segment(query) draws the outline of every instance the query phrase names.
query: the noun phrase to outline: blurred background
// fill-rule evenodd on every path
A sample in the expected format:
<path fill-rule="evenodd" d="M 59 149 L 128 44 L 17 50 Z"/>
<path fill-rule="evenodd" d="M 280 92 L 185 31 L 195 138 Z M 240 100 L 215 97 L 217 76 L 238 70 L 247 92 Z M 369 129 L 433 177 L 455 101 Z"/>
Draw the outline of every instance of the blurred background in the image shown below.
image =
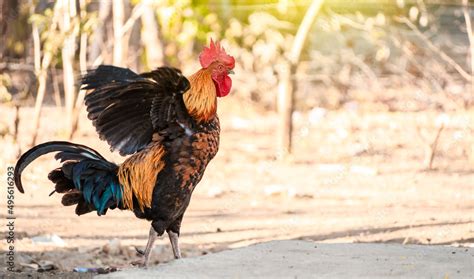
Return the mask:
<path fill-rule="evenodd" d="M 323 242 L 388 242 L 410 244 L 474 246 L 474 70 L 473 1 L 389 0 L 382 1 L 238 0 L 215 1 L 133 0 L 96 1 L 86 0 L 2 0 L 0 8 L 0 170 L 14 165 L 19 155 L 33 145 L 50 140 L 69 140 L 91 146 L 118 163 L 124 159 L 110 152 L 87 119 L 83 105 L 84 92 L 79 90 L 78 81 L 81 73 L 100 64 L 111 64 L 142 72 L 165 64 L 179 68 L 188 76 L 199 68 L 197 56 L 210 39 L 220 40 L 228 53 L 236 58 L 236 66 L 231 95 L 219 100 L 218 112 L 221 119 L 221 148 L 195 192 L 183 224 L 182 251 L 186 257 L 277 239 L 310 239 Z M 145 246 L 149 223 L 135 219 L 130 212 L 109 212 L 104 219 L 91 215 L 76 217 L 72 208 L 63 208 L 57 196 L 48 197 L 51 187 L 46 176 L 58 164 L 49 156 L 31 165 L 22 175 L 27 195 L 15 195 L 18 268 L 24 270 L 38 269 L 34 262 L 47 261 L 61 271 L 80 266 L 125 266 L 135 257 L 134 246 Z M 157 243 L 154 262 L 170 260 L 172 253 L 165 238 Z"/>

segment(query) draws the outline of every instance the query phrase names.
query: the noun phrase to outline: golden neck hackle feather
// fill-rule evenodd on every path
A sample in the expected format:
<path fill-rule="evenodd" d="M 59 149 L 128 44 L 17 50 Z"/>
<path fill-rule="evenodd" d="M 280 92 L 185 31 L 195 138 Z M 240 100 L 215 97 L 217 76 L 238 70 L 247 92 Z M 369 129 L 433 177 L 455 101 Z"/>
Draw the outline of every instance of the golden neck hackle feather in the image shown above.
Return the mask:
<path fill-rule="evenodd" d="M 184 102 L 187 109 L 190 115 L 199 122 L 206 122 L 212 120 L 216 113 L 217 107 L 216 88 L 213 81 L 211 76 L 211 72 L 209 68 L 205 69 L 202 69 L 197 72 L 189 77 L 190 84 L 191 86 L 190 90 L 183 95 Z"/>

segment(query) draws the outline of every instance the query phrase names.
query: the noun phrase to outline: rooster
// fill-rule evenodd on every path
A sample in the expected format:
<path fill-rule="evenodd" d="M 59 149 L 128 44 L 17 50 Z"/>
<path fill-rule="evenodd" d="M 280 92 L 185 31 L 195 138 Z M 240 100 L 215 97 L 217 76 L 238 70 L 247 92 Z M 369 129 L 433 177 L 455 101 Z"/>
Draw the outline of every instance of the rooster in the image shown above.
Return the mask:
<path fill-rule="evenodd" d="M 167 232 L 175 259 L 181 258 L 178 240 L 183 216 L 190 202 L 192 192 L 201 179 L 208 164 L 218 152 L 220 128 L 217 113 L 217 97 L 228 96 L 232 85 L 231 74 L 235 64 L 234 58 L 226 53 L 219 43 L 211 41 L 209 47 L 205 47 L 198 57 L 202 68 L 187 79 L 178 69 L 162 67 L 150 72 L 139 74 L 124 68 L 102 65 L 82 76 L 81 88 L 89 91 L 85 98 L 88 115 L 102 140 L 107 141 L 112 151 L 117 150 L 122 156 L 130 155 L 120 166 L 107 160 L 92 148 L 83 145 L 60 141 L 47 142 L 34 147 L 21 156 L 15 167 L 14 178 L 19 192 L 24 193 L 21 178 L 22 171 L 35 159 L 50 152 L 57 152 L 55 158 L 63 164 L 49 173 L 48 177 L 55 185 L 54 192 L 62 194 L 62 204 L 66 206 L 76 205 L 75 214 L 80 215 L 95 211 L 99 216 L 105 215 L 108 209 L 131 210 L 138 217 L 152 222 L 145 251 L 136 250 L 142 257 L 136 264 L 147 267 L 155 239 Z"/>

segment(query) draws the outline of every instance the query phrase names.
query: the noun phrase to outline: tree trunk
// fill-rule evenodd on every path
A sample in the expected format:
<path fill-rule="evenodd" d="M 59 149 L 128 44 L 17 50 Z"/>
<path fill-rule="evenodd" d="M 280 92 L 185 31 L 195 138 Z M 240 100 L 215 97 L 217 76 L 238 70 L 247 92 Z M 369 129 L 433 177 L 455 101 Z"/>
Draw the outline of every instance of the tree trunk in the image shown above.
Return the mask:
<path fill-rule="evenodd" d="M 142 20 L 142 25 L 143 25 L 141 38 L 145 47 L 146 55 L 146 70 L 152 69 L 163 64 L 164 52 L 164 48 L 159 38 L 159 30 L 157 22 L 154 8 L 152 0 L 145 0 L 144 3 L 146 7 L 144 12 L 141 18 Z"/>
<path fill-rule="evenodd" d="M 284 62 L 286 63 L 280 64 L 277 70 L 279 79 L 278 90 L 277 109 L 279 115 L 278 142 L 277 159 L 284 159 L 287 155 L 291 153 L 292 141 L 292 122 L 293 102 L 293 86 L 291 64 L 288 60 Z"/>
<path fill-rule="evenodd" d="M 33 121 L 34 125 L 31 146 L 35 145 L 37 137 L 40 124 L 40 120 L 42 108 L 43 101 L 46 89 L 47 75 L 47 69 L 51 63 L 52 57 L 52 52 L 46 52 L 43 57 L 41 69 L 38 75 L 37 73 L 38 79 L 38 84 L 39 84 L 36 98 L 35 103 L 35 108 Z"/>
<path fill-rule="evenodd" d="M 74 59 L 76 39 L 76 30 L 77 26 L 73 26 L 71 19 L 75 18 L 77 14 L 76 7 L 76 2 L 73 0 L 62 0 L 62 13 L 63 19 L 60 25 L 61 33 L 68 34 L 65 39 L 61 50 L 63 70 L 63 80 L 65 99 L 65 104 L 67 124 L 67 132 L 68 138 L 72 137 L 74 105 L 76 94 L 74 72 L 73 63 L 74 65 Z"/>
<path fill-rule="evenodd" d="M 41 56 L 41 52 L 39 43 L 37 42 L 35 45 L 35 63 L 35 68 L 38 68 L 37 62 L 41 60 L 40 70 L 36 70 L 36 74 L 38 81 L 38 89 L 35 104 L 35 108 L 33 122 L 33 131 L 31 143 L 31 147 L 35 145 L 39 129 L 43 101 L 46 89 L 47 75 L 47 70 L 51 63 L 54 53 L 57 49 L 56 45 L 44 53 L 43 58 L 38 58 Z M 60 2 L 56 2 L 54 8 L 53 19 L 49 30 L 54 30 L 57 28 L 58 20 L 59 15 L 61 11 L 60 8 Z"/>
<path fill-rule="evenodd" d="M 99 25 L 94 32 L 93 37 L 93 41 L 91 47 L 89 58 L 92 64 L 96 64 L 95 62 L 99 57 L 101 55 L 105 40 L 105 36 L 104 36 L 106 28 L 106 22 L 110 15 L 112 1 L 100 1 L 99 6 Z"/>
<path fill-rule="evenodd" d="M 69 140 L 72 140 L 73 137 L 78 128 L 80 112 L 82 108 L 85 96 L 86 90 L 80 90 L 75 103 L 73 111 L 73 115 L 71 131 L 69 135 Z M 87 34 L 83 32 L 80 36 L 80 42 L 79 63 L 81 75 L 87 71 Z M 86 15 L 86 0 L 80 0 L 80 14 L 82 20 Z"/>
<path fill-rule="evenodd" d="M 279 81 L 278 102 L 277 107 L 279 115 L 279 125 L 278 130 L 279 144 L 277 154 L 279 159 L 283 159 L 292 152 L 292 117 L 294 98 L 294 91 L 296 87 L 295 81 L 293 77 L 296 71 L 297 66 L 299 62 L 302 50 L 311 27 L 324 1 L 322 0 L 314 0 L 308 9 L 299 27 L 289 54 L 288 55 L 288 61 L 287 61 L 279 67 Z"/>
<path fill-rule="evenodd" d="M 113 7 L 113 19 L 114 37 L 113 60 L 114 65 L 119 66 L 123 66 L 123 31 L 122 31 L 124 20 L 124 4 L 123 0 L 115 0 Z"/>
<path fill-rule="evenodd" d="M 136 20 L 135 24 L 131 27 L 129 32 L 124 35 L 125 40 L 124 41 L 126 46 L 126 50 L 124 56 L 126 58 L 125 65 L 132 70 L 136 72 L 141 72 L 142 70 L 141 66 L 142 66 L 146 63 L 142 63 L 141 59 L 142 53 L 145 49 L 142 43 L 141 35 L 142 25 L 141 21 Z M 127 10 L 128 18 L 132 16 L 133 10 L 131 6 L 127 5 Z"/>

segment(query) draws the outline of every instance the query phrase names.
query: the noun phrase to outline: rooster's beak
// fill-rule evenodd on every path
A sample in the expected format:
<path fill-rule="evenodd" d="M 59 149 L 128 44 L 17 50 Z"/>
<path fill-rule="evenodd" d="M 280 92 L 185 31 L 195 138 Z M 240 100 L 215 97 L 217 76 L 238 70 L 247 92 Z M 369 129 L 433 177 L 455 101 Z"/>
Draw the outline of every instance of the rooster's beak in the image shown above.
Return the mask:
<path fill-rule="evenodd" d="M 234 74 L 236 73 L 232 70 L 228 70 L 228 74 Z"/>

